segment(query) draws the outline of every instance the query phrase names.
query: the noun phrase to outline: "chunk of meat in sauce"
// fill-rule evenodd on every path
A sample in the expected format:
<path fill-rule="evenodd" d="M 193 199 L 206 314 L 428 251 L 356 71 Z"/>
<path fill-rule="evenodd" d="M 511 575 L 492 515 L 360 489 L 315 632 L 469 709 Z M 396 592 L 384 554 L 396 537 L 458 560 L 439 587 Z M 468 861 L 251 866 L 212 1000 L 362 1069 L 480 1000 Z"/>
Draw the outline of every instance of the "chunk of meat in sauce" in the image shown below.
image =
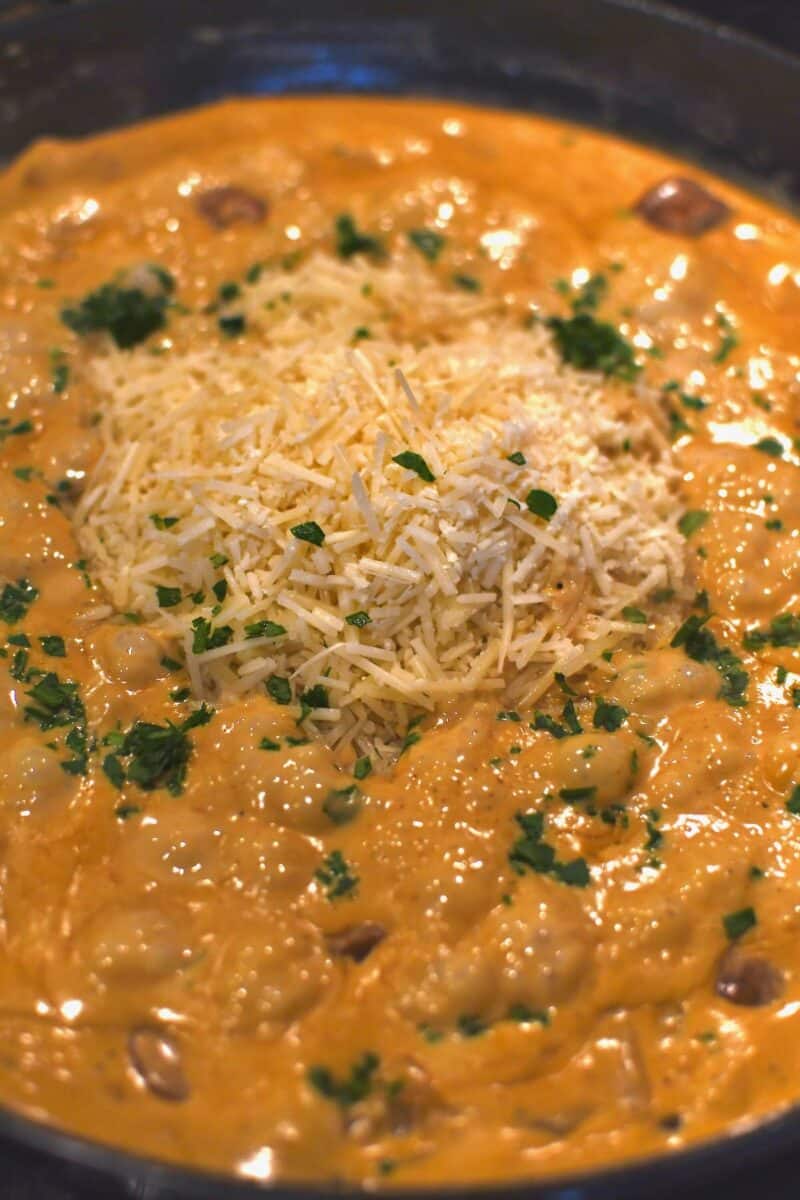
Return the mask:
<path fill-rule="evenodd" d="M 200 215 L 214 228 L 223 229 L 240 222 L 258 223 L 263 220 L 267 212 L 267 204 L 263 199 L 240 187 L 229 185 L 215 188 L 199 193 L 195 200 L 195 205 Z"/>
<path fill-rule="evenodd" d="M 183 1070 L 179 1049 L 173 1039 L 157 1028 L 141 1027 L 131 1031 L 128 1040 L 128 1054 L 132 1067 L 152 1094 L 167 1101 L 180 1102 L 188 1098 L 190 1089 Z"/>
<path fill-rule="evenodd" d="M 663 180 L 644 193 L 635 206 L 635 210 L 651 225 L 666 232 L 693 237 L 697 237 L 723 223 L 730 215 L 730 210 L 726 204 L 696 181 L 683 177 L 672 177 Z"/>
<path fill-rule="evenodd" d="M 719 964 L 716 980 L 716 993 L 733 1004 L 745 1007 L 762 1007 L 773 1003 L 783 991 L 783 980 L 779 971 L 765 958 L 746 954 L 736 947 L 731 947 L 724 955 Z"/>
<path fill-rule="evenodd" d="M 331 954 L 338 957 L 348 957 L 357 962 L 362 962 L 387 935 L 386 929 L 378 923 L 366 921 L 355 925 L 350 925 L 335 933 L 328 935 L 326 940 L 328 948 Z"/>

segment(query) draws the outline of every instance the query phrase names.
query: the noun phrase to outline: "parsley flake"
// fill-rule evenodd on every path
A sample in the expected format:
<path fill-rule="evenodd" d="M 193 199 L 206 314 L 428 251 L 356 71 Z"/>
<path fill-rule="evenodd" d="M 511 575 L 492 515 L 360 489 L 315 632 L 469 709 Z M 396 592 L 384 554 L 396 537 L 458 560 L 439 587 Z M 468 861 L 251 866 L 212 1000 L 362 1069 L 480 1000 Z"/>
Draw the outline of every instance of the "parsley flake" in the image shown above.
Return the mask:
<path fill-rule="evenodd" d="M 445 244 L 444 236 L 433 230 L 422 228 L 412 230 L 408 232 L 408 241 L 430 262 L 436 262 Z"/>
<path fill-rule="evenodd" d="M 406 450 L 397 455 L 392 457 L 392 462 L 415 473 L 425 482 L 430 483 L 434 482 L 436 477 L 433 474 L 424 458 L 418 454 L 410 450 Z"/>
<path fill-rule="evenodd" d="M 687 539 L 705 525 L 708 520 L 710 515 L 708 511 L 704 510 L 689 510 L 678 520 L 678 530 Z"/>
<path fill-rule="evenodd" d="M 345 213 L 337 217 L 335 225 L 336 250 L 339 256 L 346 259 L 358 254 L 369 254 L 381 258 L 385 253 L 382 241 L 378 238 L 359 231 L 352 216 Z"/>
<path fill-rule="evenodd" d="M 16 583 L 7 583 L 0 594 L 0 620 L 9 625 L 14 625 L 26 616 L 29 608 L 39 595 L 38 589 L 27 579 L 18 579 Z"/>
<path fill-rule="evenodd" d="M 530 512 L 548 522 L 557 511 L 558 503 L 554 496 L 549 492 L 539 489 L 532 489 L 526 497 L 525 503 Z"/>
<path fill-rule="evenodd" d="M 315 546 L 320 547 L 324 542 L 325 538 L 325 534 L 321 527 L 314 521 L 308 521 L 290 528 L 290 533 L 298 540 L 307 542 Z"/>
<path fill-rule="evenodd" d="M 354 874 L 339 850 L 334 850 L 324 858 L 322 866 L 315 871 L 315 879 L 323 886 L 327 899 L 332 902 L 345 897 L 349 898 L 353 896 L 358 887 L 359 877 Z"/>
<path fill-rule="evenodd" d="M 722 923 L 726 935 L 730 941 L 738 940 L 757 924 L 757 917 L 754 909 L 749 906 L 723 916 Z"/>

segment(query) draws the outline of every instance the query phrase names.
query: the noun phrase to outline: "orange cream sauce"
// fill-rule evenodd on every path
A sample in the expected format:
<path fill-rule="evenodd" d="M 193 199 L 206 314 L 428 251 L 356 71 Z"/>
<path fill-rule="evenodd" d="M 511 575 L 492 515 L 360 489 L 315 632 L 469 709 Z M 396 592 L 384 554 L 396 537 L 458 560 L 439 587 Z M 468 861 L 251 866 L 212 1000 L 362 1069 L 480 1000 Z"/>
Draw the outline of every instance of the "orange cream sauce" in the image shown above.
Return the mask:
<path fill-rule="evenodd" d="M 0 481 L 0 585 L 26 580 L 39 594 L 16 623 L 0 624 L 0 1101 L 21 1113 L 133 1151 L 262 1179 L 277 1177 L 424 1183 L 538 1176 L 666 1151 L 766 1116 L 796 1101 L 800 1074 L 800 817 L 790 810 L 800 774 L 800 651 L 791 645 L 742 649 L 744 632 L 798 609 L 798 357 L 800 230 L 790 215 L 656 152 L 547 120 L 436 103 L 326 99 L 234 102 L 76 144 L 39 143 L 0 179 Z M 673 380 L 708 407 L 686 405 L 668 391 L 686 507 L 710 514 L 687 541 L 691 569 L 713 615 L 708 627 L 748 671 L 745 706 L 727 704 L 714 663 L 643 636 L 574 687 L 581 734 L 560 738 L 498 715 L 486 699 L 428 722 L 388 775 L 365 778 L 358 819 L 335 827 L 321 808 L 329 791 L 351 783 L 351 768 L 314 743 L 266 754 L 258 742 L 296 733 L 295 713 L 261 696 L 223 708 L 193 731 L 184 791 L 115 789 L 101 768 L 106 733 L 137 721 L 184 720 L 195 706 L 169 696 L 187 677 L 162 665 L 176 650 L 122 615 L 92 619 L 104 598 L 86 583 L 68 512 L 94 459 L 102 403 L 81 372 L 92 347 L 60 322 L 60 308 L 138 262 L 157 262 L 175 275 L 180 303 L 200 306 L 253 265 L 331 242 L 333 222 L 344 211 L 390 244 L 412 227 L 436 228 L 447 240 L 436 271 L 466 274 L 521 314 L 565 311 L 554 281 L 606 272 L 610 290 L 600 312 L 632 341 L 656 387 Z M 660 231 L 632 210 L 643 191 L 676 172 L 702 182 L 730 206 L 730 218 L 696 239 Z M 30 712 L 35 670 L 78 685 L 90 742 L 85 774 L 66 771 L 68 725 L 45 730 Z M 589 883 L 570 886 L 544 871 L 515 870 L 509 855 L 523 833 L 514 815 L 539 811 L 560 861 L 584 859 Z M 226 185 L 262 199 L 267 211 L 220 226 L 203 214 L 199 196 Z M 337 849 L 358 885 L 333 901 L 315 873 Z M 593 726 L 598 694 L 629 714 L 618 729 Z M 63 637 L 65 657 L 48 656 L 39 638 Z M 566 698 L 555 689 L 543 707 L 558 721 Z M 70 367 L 62 390 L 53 390 L 59 362 Z M 561 799 L 563 789 L 584 789 L 583 802 Z M 777 438 L 781 455 L 754 446 Z"/>

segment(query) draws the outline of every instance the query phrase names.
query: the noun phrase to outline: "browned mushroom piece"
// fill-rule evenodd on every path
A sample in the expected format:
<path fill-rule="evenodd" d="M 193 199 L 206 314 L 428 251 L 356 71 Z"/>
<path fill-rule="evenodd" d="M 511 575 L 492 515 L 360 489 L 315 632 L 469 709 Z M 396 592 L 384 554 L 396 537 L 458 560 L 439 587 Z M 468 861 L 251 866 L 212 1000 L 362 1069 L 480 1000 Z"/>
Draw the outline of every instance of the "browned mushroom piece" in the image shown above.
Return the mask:
<path fill-rule="evenodd" d="M 663 180 L 647 191 L 636 204 L 635 210 L 656 228 L 672 233 L 697 237 L 722 223 L 731 215 L 731 211 L 725 203 L 699 183 L 691 179 L 683 177 L 672 177 Z"/>
<path fill-rule="evenodd" d="M 403 1136 L 423 1126 L 429 1121 L 448 1112 L 449 1108 L 443 1097 L 433 1085 L 427 1071 L 413 1059 L 407 1058 L 394 1069 L 387 1069 L 387 1086 L 377 1090 L 351 1108 L 345 1116 L 345 1129 L 353 1140 L 366 1143 L 387 1135 Z"/>
<path fill-rule="evenodd" d="M 263 220 L 267 212 L 267 204 L 263 199 L 239 187 L 230 185 L 214 188 L 198 193 L 195 199 L 195 205 L 199 213 L 209 224 L 218 229 L 225 229 L 238 222 L 258 223 Z"/>
<path fill-rule="evenodd" d="M 182 1068 L 180 1053 L 174 1041 L 160 1029 L 149 1027 L 141 1027 L 131 1031 L 128 1040 L 128 1053 L 132 1066 L 152 1094 L 164 1100 L 180 1103 L 189 1097 L 189 1087 Z"/>
<path fill-rule="evenodd" d="M 715 989 L 719 996 L 735 1005 L 753 1007 L 769 1005 L 779 997 L 783 989 L 783 979 L 781 973 L 765 958 L 749 955 L 734 946 L 726 951 L 718 966 Z"/>
<path fill-rule="evenodd" d="M 331 954 L 342 957 L 348 957 L 357 962 L 363 961 L 371 952 L 387 935 L 386 929 L 378 923 L 368 921 L 346 927 L 335 933 L 328 935 L 326 939 L 328 948 Z"/>

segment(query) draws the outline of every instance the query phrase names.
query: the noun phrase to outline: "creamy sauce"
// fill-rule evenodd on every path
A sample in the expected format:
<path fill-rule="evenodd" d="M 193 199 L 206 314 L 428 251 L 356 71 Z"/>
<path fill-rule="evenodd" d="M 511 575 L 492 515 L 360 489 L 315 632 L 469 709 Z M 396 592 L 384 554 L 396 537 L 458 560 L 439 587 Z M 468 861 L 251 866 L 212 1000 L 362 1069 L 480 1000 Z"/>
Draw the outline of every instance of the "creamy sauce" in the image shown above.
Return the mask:
<path fill-rule="evenodd" d="M 797 552 L 800 470 L 796 341 L 800 277 L 800 230 L 787 214 L 662 155 L 550 121 L 438 104 L 328 99 L 235 103 L 77 144 L 38 144 L 0 180 L 0 375 L 6 435 L 0 448 L 0 584 L 26 579 L 39 594 L 17 623 L 0 625 L 7 657 L 0 665 L 0 1099 L 18 1111 L 124 1148 L 248 1176 L 433 1182 L 537 1176 L 676 1148 L 795 1103 L 800 1069 L 800 821 L 790 797 L 800 778 L 800 652 L 794 645 L 742 648 L 744 632 L 798 608 Z M 90 750 L 86 774 L 65 770 L 67 725 L 48 729 L 28 711 L 37 668 L 78 684 L 91 740 L 140 720 L 185 720 L 193 705 L 169 697 L 187 676 L 162 664 L 176 651 L 121 615 L 92 619 L 105 598 L 87 586 L 68 511 L 96 455 L 98 400 L 81 376 L 91 345 L 64 329 L 60 308 L 135 263 L 156 261 L 174 273 L 181 303 L 200 306 L 255 263 L 331 241 L 333 220 L 344 211 L 387 240 L 413 227 L 437 228 L 448 240 L 435 270 L 471 276 L 519 313 L 564 311 L 553 282 L 606 271 L 611 288 L 600 313 L 638 347 L 649 378 L 666 391 L 687 508 L 710 514 L 687 541 L 697 588 L 707 592 L 715 643 L 743 659 L 747 705 L 726 703 L 713 657 L 649 641 L 614 655 L 573 698 L 585 732 L 560 739 L 498 714 L 486 699 L 426 723 L 390 775 L 365 778 L 358 819 L 334 827 L 321 806 L 330 790 L 350 783 L 350 768 L 315 743 L 264 753 L 259 742 L 297 733 L 293 718 L 263 695 L 224 709 L 193 730 L 184 791 L 116 789 L 99 767 L 107 747 Z M 665 177 L 688 173 L 726 203 L 730 215 L 695 239 L 655 228 L 633 206 Z M 576 887 L 508 857 L 524 833 L 515 815 L 541 810 L 560 860 L 584 859 L 592 878 Z M 230 185 L 264 202 L 215 221 L 200 196 Z M 335 900 L 315 872 L 338 849 L 358 886 Z M 616 729 L 593 725 L 598 694 L 628 713 Z M 65 657 L 48 655 L 39 638 L 63 637 Z M 545 708 L 557 721 L 566 697 L 555 691 Z"/>

